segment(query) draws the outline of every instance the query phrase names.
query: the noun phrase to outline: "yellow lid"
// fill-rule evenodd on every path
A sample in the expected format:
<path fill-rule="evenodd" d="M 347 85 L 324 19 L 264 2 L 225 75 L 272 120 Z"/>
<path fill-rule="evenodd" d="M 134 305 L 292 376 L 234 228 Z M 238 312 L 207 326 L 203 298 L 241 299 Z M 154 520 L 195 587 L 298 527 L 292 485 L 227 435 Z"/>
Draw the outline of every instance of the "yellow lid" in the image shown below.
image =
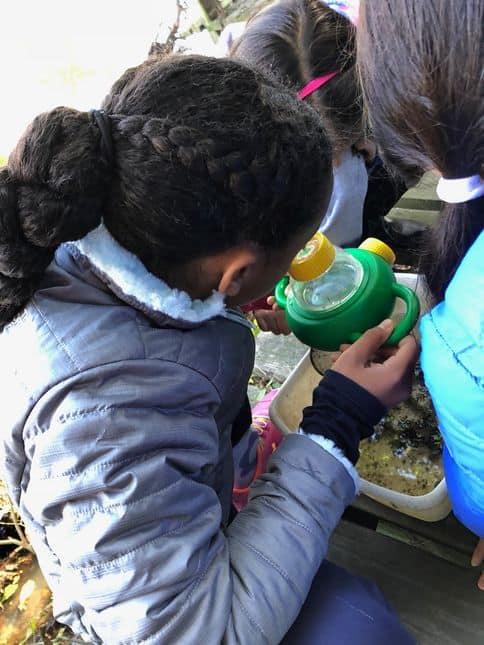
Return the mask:
<path fill-rule="evenodd" d="M 372 252 L 381 257 L 391 266 L 395 263 L 396 256 L 393 250 L 385 243 L 377 238 L 369 237 L 362 242 L 359 246 L 359 248 Z"/>
<path fill-rule="evenodd" d="M 335 248 L 328 238 L 318 231 L 308 242 L 304 248 L 299 252 L 293 260 L 289 269 L 289 273 L 292 278 L 298 281 L 308 281 L 314 279 L 326 271 L 332 265 L 336 253 Z"/>

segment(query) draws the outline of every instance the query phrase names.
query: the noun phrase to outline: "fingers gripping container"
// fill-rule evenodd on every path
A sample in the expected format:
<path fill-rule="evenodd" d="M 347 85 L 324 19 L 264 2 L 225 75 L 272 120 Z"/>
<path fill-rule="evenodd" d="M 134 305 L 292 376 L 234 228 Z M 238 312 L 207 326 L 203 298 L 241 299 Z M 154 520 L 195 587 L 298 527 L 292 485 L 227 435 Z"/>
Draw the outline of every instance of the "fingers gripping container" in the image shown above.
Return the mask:
<path fill-rule="evenodd" d="M 270 408 L 270 416 L 277 427 L 284 433 L 296 432 L 302 418 L 302 412 L 305 407 L 311 404 L 313 390 L 320 381 L 321 375 L 313 367 L 308 351 L 281 387 L 277 396 L 272 402 Z M 445 479 L 441 480 L 431 492 L 418 496 L 408 495 L 376 484 L 361 478 L 361 492 L 371 498 L 382 504 L 409 516 L 430 522 L 439 521 L 448 515 L 451 510 Z M 417 293 L 424 311 L 426 310 L 426 297 L 416 274 L 396 274 L 397 282 Z M 392 316 L 397 325 L 405 315 L 403 302 L 398 301 Z M 331 353 L 327 354 L 327 367 L 331 366 Z"/>
<path fill-rule="evenodd" d="M 293 261 L 289 271 L 290 276 L 278 282 L 275 293 L 277 304 L 285 310 L 289 327 L 299 340 L 310 347 L 326 351 L 336 351 L 342 343 L 353 343 L 367 330 L 390 316 L 395 307 L 397 297 L 405 303 L 405 314 L 396 326 L 387 342 L 391 345 L 396 344 L 411 331 L 419 316 L 420 305 L 418 298 L 411 288 L 397 283 L 392 268 L 395 258 L 393 251 L 385 243 L 370 237 L 357 248 L 344 250 L 333 245 L 325 236 L 318 232 L 299 253 Z"/>

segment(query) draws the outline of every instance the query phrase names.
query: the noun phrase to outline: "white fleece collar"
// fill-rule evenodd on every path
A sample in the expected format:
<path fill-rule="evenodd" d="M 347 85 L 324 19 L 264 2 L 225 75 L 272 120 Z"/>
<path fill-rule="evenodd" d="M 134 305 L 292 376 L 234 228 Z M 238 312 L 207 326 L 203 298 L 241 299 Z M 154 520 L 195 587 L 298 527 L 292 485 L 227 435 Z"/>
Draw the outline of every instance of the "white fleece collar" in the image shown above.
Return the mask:
<path fill-rule="evenodd" d="M 194 323 L 200 323 L 220 315 L 225 315 L 224 295 L 216 291 L 206 300 L 192 300 L 187 293 L 170 287 L 166 283 L 149 272 L 139 258 L 121 246 L 111 235 L 102 223 L 100 226 L 78 241 L 69 243 L 81 254 L 87 258 L 99 274 L 106 277 L 126 296 L 134 299 L 146 308 L 174 319 Z"/>

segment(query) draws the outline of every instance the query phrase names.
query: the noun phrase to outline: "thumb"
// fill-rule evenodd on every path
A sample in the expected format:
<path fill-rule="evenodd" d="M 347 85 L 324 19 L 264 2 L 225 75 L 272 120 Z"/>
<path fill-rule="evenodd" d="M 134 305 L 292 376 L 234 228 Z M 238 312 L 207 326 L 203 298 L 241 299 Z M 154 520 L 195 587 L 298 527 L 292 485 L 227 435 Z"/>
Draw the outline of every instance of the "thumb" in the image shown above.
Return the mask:
<path fill-rule="evenodd" d="M 391 319 L 386 319 L 377 326 L 367 330 L 344 354 L 351 355 L 352 359 L 358 363 L 364 365 L 372 358 L 379 348 L 383 345 L 390 335 L 395 325 Z"/>

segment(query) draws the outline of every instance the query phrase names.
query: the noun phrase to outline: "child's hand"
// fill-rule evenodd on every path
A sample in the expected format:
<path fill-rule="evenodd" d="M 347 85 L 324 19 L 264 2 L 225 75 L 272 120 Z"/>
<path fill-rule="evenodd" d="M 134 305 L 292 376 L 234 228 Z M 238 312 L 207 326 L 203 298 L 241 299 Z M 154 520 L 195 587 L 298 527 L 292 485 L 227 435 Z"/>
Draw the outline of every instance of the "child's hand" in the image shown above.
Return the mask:
<path fill-rule="evenodd" d="M 477 544 L 472 556 L 471 562 L 472 566 L 476 567 L 483 564 L 484 560 L 484 538 L 481 538 Z M 484 590 L 484 570 L 481 574 L 477 584 L 479 589 Z"/>
<path fill-rule="evenodd" d="M 396 347 L 381 347 L 389 336 L 395 324 L 390 320 L 385 320 L 380 325 L 369 330 L 351 346 L 342 346 L 342 351 L 334 363 L 332 369 L 352 380 L 372 394 L 386 407 L 390 408 L 402 402 L 408 398 L 411 392 L 413 370 L 419 354 L 419 348 L 414 338 L 410 336 L 405 337 Z"/>
<path fill-rule="evenodd" d="M 291 331 L 288 325 L 284 310 L 281 309 L 277 304 L 274 296 L 269 296 L 267 299 L 267 304 L 271 306 L 273 310 L 258 310 L 253 313 L 259 326 L 262 331 L 269 331 L 277 335 L 283 334 L 284 335 L 289 335 Z"/>
<path fill-rule="evenodd" d="M 288 325 L 284 310 L 280 309 L 275 305 L 272 310 L 258 310 L 254 312 L 255 318 L 261 330 L 266 332 L 268 331 L 278 335 L 282 334 L 285 335 L 289 335 L 291 331 Z"/>

